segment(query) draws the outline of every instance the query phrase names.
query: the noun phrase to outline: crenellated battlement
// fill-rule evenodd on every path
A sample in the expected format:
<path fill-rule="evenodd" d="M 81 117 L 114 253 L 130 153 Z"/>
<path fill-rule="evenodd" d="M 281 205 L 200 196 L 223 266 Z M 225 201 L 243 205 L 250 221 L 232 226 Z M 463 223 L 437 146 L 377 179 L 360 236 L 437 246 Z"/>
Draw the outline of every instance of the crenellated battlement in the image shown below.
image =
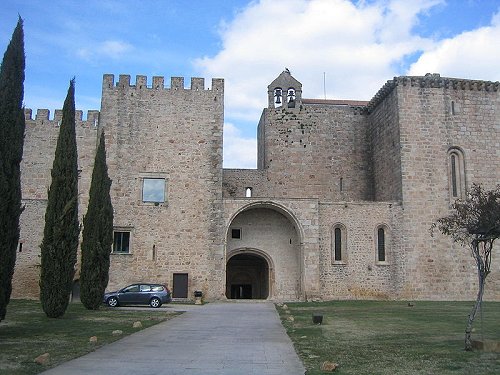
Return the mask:
<path fill-rule="evenodd" d="M 63 110 L 57 108 L 54 112 L 53 119 L 50 115 L 50 110 L 46 109 L 37 109 L 35 116 L 34 118 L 32 109 L 26 108 L 24 110 L 25 120 L 30 121 L 34 121 L 37 123 L 50 122 L 57 123 L 62 120 Z M 83 110 L 75 110 L 75 120 L 82 126 L 97 126 L 99 118 L 99 110 L 88 110 L 87 113 L 86 119 L 83 118 Z"/>
<path fill-rule="evenodd" d="M 190 87 L 186 88 L 184 84 L 184 77 L 171 77 L 170 82 L 170 87 L 165 86 L 165 80 L 163 76 L 153 76 L 149 85 L 147 76 L 141 75 L 136 75 L 135 85 L 131 83 L 131 75 L 119 75 L 117 83 L 115 80 L 115 75 L 111 74 L 103 74 L 103 91 L 108 90 L 125 89 L 148 90 L 180 90 L 203 91 L 205 90 L 210 91 L 223 92 L 224 86 L 224 79 L 217 78 L 213 78 L 211 88 L 205 88 L 205 78 L 192 77 Z"/>
<path fill-rule="evenodd" d="M 367 108 L 368 113 L 372 112 L 375 107 L 387 97 L 394 88 L 398 86 L 405 86 L 425 88 L 440 88 L 458 90 L 483 91 L 490 92 L 497 92 L 500 87 L 500 82 L 451 78 L 441 77 L 440 74 L 434 73 L 428 73 L 424 76 L 399 76 L 387 81 L 385 85 L 377 92 L 367 105 L 366 110 Z"/>

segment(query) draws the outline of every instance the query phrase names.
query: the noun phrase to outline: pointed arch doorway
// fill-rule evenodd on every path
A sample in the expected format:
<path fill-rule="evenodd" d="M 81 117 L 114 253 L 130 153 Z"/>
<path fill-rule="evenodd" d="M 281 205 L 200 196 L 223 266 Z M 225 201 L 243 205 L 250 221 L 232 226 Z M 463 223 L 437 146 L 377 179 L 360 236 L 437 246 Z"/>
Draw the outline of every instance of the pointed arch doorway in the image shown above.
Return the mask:
<path fill-rule="evenodd" d="M 272 267 L 268 259 L 257 251 L 248 249 L 240 249 L 231 253 L 226 266 L 226 297 L 229 299 L 269 299 L 272 282 L 271 283 Z"/>

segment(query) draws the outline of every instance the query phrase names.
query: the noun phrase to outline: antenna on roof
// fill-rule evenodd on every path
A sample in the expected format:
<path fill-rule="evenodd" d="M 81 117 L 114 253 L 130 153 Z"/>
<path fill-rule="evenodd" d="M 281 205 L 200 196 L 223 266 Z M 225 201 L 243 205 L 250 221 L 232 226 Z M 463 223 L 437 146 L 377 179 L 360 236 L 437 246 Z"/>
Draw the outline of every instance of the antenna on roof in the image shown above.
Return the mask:
<path fill-rule="evenodd" d="M 323 78 L 324 94 L 324 98 L 326 101 L 326 72 L 324 72 L 323 74 Z"/>

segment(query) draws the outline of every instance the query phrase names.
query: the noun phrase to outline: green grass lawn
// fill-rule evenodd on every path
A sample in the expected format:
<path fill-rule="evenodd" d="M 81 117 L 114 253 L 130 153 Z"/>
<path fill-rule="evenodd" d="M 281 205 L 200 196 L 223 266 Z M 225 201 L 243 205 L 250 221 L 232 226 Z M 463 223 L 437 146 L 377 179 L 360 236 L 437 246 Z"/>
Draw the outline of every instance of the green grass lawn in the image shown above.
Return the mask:
<path fill-rule="evenodd" d="M 278 306 L 277 308 L 283 323 L 296 348 L 307 370 L 307 374 L 322 374 L 320 367 L 325 360 L 340 364 L 334 374 L 370 374 L 469 374 L 473 375 L 500 374 L 500 354 L 479 351 L 469 352 L 464 351 L 464 333 L 467 318 L 473 302 L 414 302 L 412 308 L 406 302 L 356 301 L 334 301 L 313 303 L 288 303 L 288 309 Z M 473 340 L 485 339 L 500 341 L 500 303 L 484 303 L 482 318 L 478 315 L 474 325 Z M 312 313 L 323 314 L 323 325 L 314 325 L 312 322 Z"/>
<path fill-rule="evenodd" d="M 113 309 L 103 306 L 100 310 L 94 311 L 87 310 L 79 303 L 70 304 L 68 309 L 63 317 L 58 319 L 47 318 L 38 301 L 16 300 L 11 300 L 8 306 L 6 319 L 0 323 L 0 375 L 18 375 L 36 374 L 56 365 L 92 351 L 97 348 L 140 330 L 132 327 L 134 322 L 141 321 L 143 329 L 172 318 L 177 314 L 160 309 L 146 309 L 142 310 L 126 309 Z M 34 363 L 33 359 L 47 351 L 50 355 L 50 365 L 44 366 Z M 113 329 L 124 331 L 122 336 L 112 336 Z M 88 341 L 91 336 L 97 336 L 98 340 L 97 344 L 93 344 Z"/>

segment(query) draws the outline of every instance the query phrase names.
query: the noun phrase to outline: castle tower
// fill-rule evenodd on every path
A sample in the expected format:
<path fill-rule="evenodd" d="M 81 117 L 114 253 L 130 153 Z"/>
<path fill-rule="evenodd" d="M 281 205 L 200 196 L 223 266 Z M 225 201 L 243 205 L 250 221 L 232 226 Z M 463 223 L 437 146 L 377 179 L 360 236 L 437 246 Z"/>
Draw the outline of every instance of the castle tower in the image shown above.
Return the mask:
<path fill-rule="evenodd" d="M 173 298 L 191 298 L 194 290 L 200 290 L 208 298 L 219 298 L 223 293 L 223 265 L 218 264 L 222 259 L 221 230 L 219 216 L 221 215 L 222 145 L 224 86 L 222 79 L 212 79 L 211 88 L 205 88 L 204 78 L 192 78 L 190 87 L 186 87 L 182 77 L 172 77 L 168 88 L 163 77 L 153 77 L 149 85 L 145 76 L 137 76 L 135 84 L 131 83 L 129 75 L 120 75 L 116 84 L 113 75 L 104 75 L 102 94 L 100 125 L 105 131 L 109 173 L 113 182 L 111 191 L 114 210 L 114 244 L 111 261 L 109 289 L 143 280 L 167 284 L 173 287 Z"/>

